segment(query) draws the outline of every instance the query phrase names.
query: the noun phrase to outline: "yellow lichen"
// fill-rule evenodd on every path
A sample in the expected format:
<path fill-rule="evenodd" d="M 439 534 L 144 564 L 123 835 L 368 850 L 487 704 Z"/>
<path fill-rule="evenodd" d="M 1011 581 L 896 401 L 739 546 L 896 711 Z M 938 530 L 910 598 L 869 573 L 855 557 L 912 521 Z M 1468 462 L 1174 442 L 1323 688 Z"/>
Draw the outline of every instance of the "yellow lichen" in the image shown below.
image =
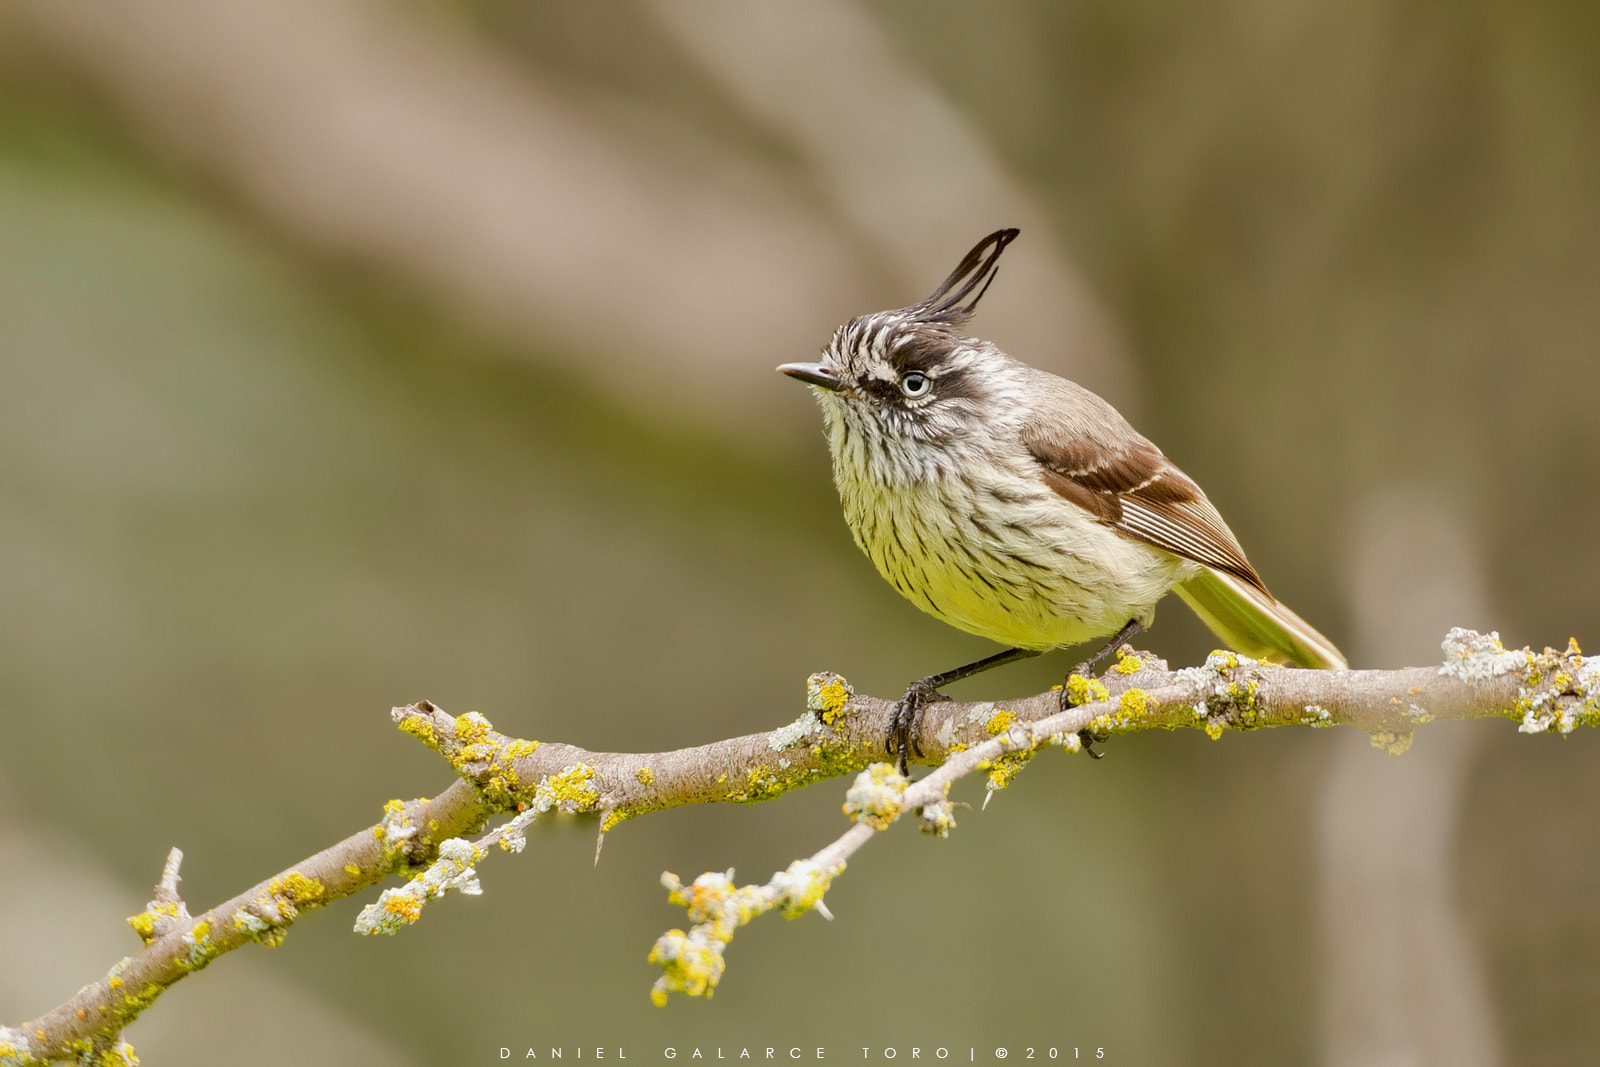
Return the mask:
<path fill-rule="evenodd" d="M 1144 665 L 1142 658 L 1123 649 L 1119 648 L 1117 652 L 1117 662 L 1112 669 L 1118 673 L 1125 675 L 1131 675 L 1143 669 Z"/>
<path fill-rule="evenodd" d="M 815 700 L 820 719 L 824 724 L 831 725 L 842 715 L 853 692 L 843 678 L 835 676 L 832 680 L 816 687 Z"/>
<path fill-rule="evenodd" d="M 985 724 L 985 731 L 992 736 L 997 735 L 1007 730 L 1016 720 L 1015 715 L 1007 710 L 997 708 L 995 712 Z"/>
<path fill-rule="evenodd" d="M 655 776 L 652 769 L 647 766 L 642 766 L 635 771 L 636 780 L 642 785 L 647 786 L 653 784 Z"/>
<path fill-rule="evenodd" d="M 155 1002 L 162 992 L 164 988 L 156 983 L 150 982 L 138 992 L 125 994 L 122 999 L 123 1011 L 132 1015 L 136 1015 Z"/>
<path fill-rule="evenodd" d="M 1072 674 L 1065 685 L 1069 698 L 1073 706 L 1080 706 L 1109 699 L 1110 693 L 1107 687 L 1096 678 L 1085 678 L 1081 675 Z"/>
<path fill-rule="evenodd" d="M 748 803 L 752 803 L 771 799 L 781 795 L 786 791 L 785 782 L 768 766 L 764 764 L 747 770 L 744 790 L 730 798 Z"/>
<path fill-rule="evenodd" d="M 894 764 L 878 762 L 859 773 L 847 793 L 842 811 L 854 821 L 863 822 L 877 830 L 883 830 L 899 817 L 902 809 L 903 794 L 909 783 L 907 778 L 899 773 Z"/>
<path fill-rule="evenodd" d="M 1149 701 L 1147 692 L 1139 688 L 1130 688 L 1121 695 L 1119 702 L 1119 712 L 1130 721 L 1124 725 L 1130 725 L 1147 716 L 1149 712 Z"/>
<path fill-rule="evenodd" d="M 297 871 L 290 872 L 268 882 L 267 890 L 271 900 L 287 918 L 293 919 L 302 907 L 314 906 L 322 902 L 326 894 L 325 888 L 319 880 L 307 876 Z"/>
<path fill-rule="evenodd" d="M 408 923 L 416 921 L 420 916 L 422 904 L 416 897 L 405 893 L 396 893 L 387 896 L 383 903 L 384 909 L 391 915 Z"/>
<path fill-rule="evenodd" d="M 155 930 L 158 917 L 148 910 L 130 917 L 126 921 L 135 931 L 144 943 L 149 944 L 155 937 Z"/>
<path fill-rule="evenodd" d="M 492 727 L 488 719 L 477 712 L 470 711 L 454 719 L 454 738 L 463 745 L 484 741 Z"/>
<path fill-rule="evenodd" d="M 980 763 L 980 768 L 989 770 L 987 781 L 987 788 L 990 793 L 1007 788 L 1013 779 L 1024 769 L 1035 753 L 1034 749 L 1026 751 L 1002 754 L 986 766 Z"/>
<path fill-rule="evenodd" d="M 542 743 L 536 740 L 513 739 L 505 746 L 504 753 L 507 759 L 519 759 L 534 754 Z"/>
<path fill-rule="evenodd" d="M 590 784 L 597 774 L 589 764 L 580 763 L 569 767 L 561 773 L 547 778 L 541 788 L 561 810 L 572 812 L 590 810 L 597 801 L 599 796 L 596 786 Z"/>
<path fill-rule="evenodd" d="M 1213 740 L 1219 740 L 1224 731 L 1221 723 L 1213 721 L 1207 721 L 1204 727 L 1206 734 Z"/>
<path fill-rule="evenodd" d="M 399 729 L 417 738 L 436 751 L 438 747 L 438 738 L 432 722 L 426 718 L 419 715 L 408 715 L 400 722 Z"/>

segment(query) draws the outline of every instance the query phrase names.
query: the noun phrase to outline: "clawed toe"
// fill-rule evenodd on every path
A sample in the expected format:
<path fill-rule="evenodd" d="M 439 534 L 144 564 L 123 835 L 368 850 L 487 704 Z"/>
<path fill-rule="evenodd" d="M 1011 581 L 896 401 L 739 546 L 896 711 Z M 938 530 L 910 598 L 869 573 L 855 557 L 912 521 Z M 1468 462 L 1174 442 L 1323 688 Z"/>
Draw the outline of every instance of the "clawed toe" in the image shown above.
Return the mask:
<path fill-rule="evenodd" d="M 1077 735 L 1084 751 L 1094 760 L 1104 759 L 1105 753 L 1096 751 L 1092 746 L 1097 743 L 1104 744 L 1109 740 L 1109 734 L 1097 733 L 1086 728 L 1079 731 Z"/>
<path fill-rule="evenodd" d="M 948 699 L 927 683 L 926 679 L 910 685 L 901 700 L 896 704 L 885 744 L 886 752 L 897 757 L 897 765 L 901 774 L 908 774 L 909 755 L 913 753 L 920 758 L 923 754 L 920 745 L 920 729 L 926 705 Z"/>
<path fill-rule="evenodd" d="M 1101 649 L 1094 657 L 1079 664 L 1069 673 L 1061 691 L 1060 708 L 1063 712 L 1077 705 L 1071 695 L 1071 679 L 1076 676 L 1086 679 L 1095 679 L 1095 668 L 1121 643 L 1117 641 Z M 1109 739 L 1110 734 L 1100 733 L 1087 728 L 1078 731 L 1077 735 L 1083 749 L 1093 760 L 1103 759 L 1105 754 L 1092 747 L 1096 744 L 1105 744 Z M 1133 623 L 1118 635 L 1119 639 L 1133 628 Z"/>

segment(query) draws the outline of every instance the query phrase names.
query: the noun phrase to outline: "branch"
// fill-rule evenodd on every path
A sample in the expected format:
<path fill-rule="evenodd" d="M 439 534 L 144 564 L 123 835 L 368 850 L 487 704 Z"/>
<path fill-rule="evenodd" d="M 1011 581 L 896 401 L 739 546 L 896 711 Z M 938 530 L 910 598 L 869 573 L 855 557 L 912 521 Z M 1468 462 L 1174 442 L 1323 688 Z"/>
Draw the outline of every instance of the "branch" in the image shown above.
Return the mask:
<path fill-rule="evenodd" d="M 137 1063 L 121 1032 L 174 983 L 201 969 L 221 954 L 255 941 L 273 948 L 282 943 L 291 924 L 302 914 L 359 891 L 436 850 L 440 841 L 481 826 L 488 814 L 469 785 L 458 781 L 434 800 L 390 801 L 383 822 L 357 833 L 200 915 L 191 918 L 176 889 L 182 853 L 173 848 L 148 909 L 128 920 L 145 944 L 143 951 L 114 965 L 107 975 L 80 990 L 70 1000 L 38 1018 L 14 1028 L 0 1026 L 0 1066 L 25 1067 L 68 1059 L 99 1064 Z"/>
<path fill-rule="evenodd" d="M 599 813 L 602 833 L 645 812 L 694 803 L 765 800 L 819 780 L 862 771 L 845 804 L 857 823 L 838 840 L 762 886 L 733 888 L 731 873 L 703 876 L 688 887 L 666 875 L 674 899 L 689 906 L 694 929 L 666 934 L 651 955 L 668 970 L 653 994 L 660 1003 L 670 988 L 709 996 L 721 974 L 721 950 L 739 925 L 770 909 L 795 917 L 815 908 L 849 856 L 908 809 L 920 813 L 925 830 L 942 836 L 955 826 L 947 788 L 959 776 L 987 769 L 990 790 L 1000 789 L 1046 744 L 1079 750 L 1078 730 L 1106 735 L 1150 729 L 1199 728 L 1210 734 L 1285 725 L 1354 725 L 1391 753 L 1403 752 L 1417 726 L 1436 719 L 1513 718 L 1527 734 L 1600 724 L 1600 657 L 1584 658 L 1573 643 L 1564 651 L 1506 651 L 1495 636 L 1454 629 L 1446 640 L 1444 666 L 1386 671 L 1310 671 L 1276 667 L 1219 651 L 1201 667 L 1171 671 L 1155 656 L 1124 650 L 1104 680 L 1070 679 L 1076 706 L 1061 712 L 1059 689 L 1014 701 L 934 704 L 925 713 L 920 762 L 940 767 L 913 785 L 880 763 L 894 701 L 856 694 L 837 674 L 810 677 L 806 713 L 780 729 L 663 753 L 601 753 L 557 743 L 509 738 L 475 712 L 454 718 L 428 702 L 393 709 L 395 722 L 446 758 L 462 778 L 434 800 L 390 801 L 383 820 L 194 918 L 176 891 L 181 853 L 173 850 L 149 908 L 129 920 L 146 946 L 52 1012 L 15 1028 L 0 1027 L 0 1065 L 15 1067 L 88 1056 L 132 1057 L 121 1032 L 169 986 L 226 952 L 253 941 L 276 947 L 299 915 L 373 885 L 391 873 L 419 872 L 364 911 L 357 929 L 390 933 L 418 918 L 422 904 L 450 889 L 476 890 L 474 865 L 493 845 L 518 852 L 527 822 L 550 810 Z M 516 815 L 474 843 L 460 841 L 498 812 Z"/>
<path fill-rule="evenodd" d="M 907 810 L 918 813 L 923 832 L 943 837 L 956 825 L 947 792 L 953 780 L 979 769 L 989 770 L 989 796 L 1006 785 L 1044 744 L 1057 744 L 1078 752 L 1080 729 L 1103 735 L 1153 728 L 1202 727 L 1215 740 L 1226 730 L 1297 724 L 1317 727 L 1350 724 L 1369 732 L 1374 745 L 1398 756 L 1408 748 L 1416 726 L 1436 719 L 1517 718 L 1520 733 L 1541 733 L 1555 727 L 1563 736 L 1579 725 L 1600 725 L 1600 657 L 1583 658 L 1574 640 L 1564 652 L 1506 651 L 1496 635 L 1453 629 L 1442 644 L 1446 662 L 1439 668 L 1332 672 L 1283 669 L 1227 652 L 1214 652 L 1203 667 L 1167 672 L 1165 662 L 1123 649 L 1106 683 L 1074 676 L 1068 681 L 1076 707 L 1059 712 L 1059 693 L 1041 694 L 1002 710 L 992 704 L 940 705 L 945 726 L 982 720 L 992 738 L 971 748 L 958 741 L 937 769 L 913 785 L 884 762 L 859 774 L 844 807 L 857 824 L 825 849 L 775 875 L 765 886 L 734 887 L 732 872 L 703 874 L 686 888 L 670 871 L 662 876 L 671 901 L 685 906 L 693 925 L 689 932 L 673 929 L 657 940 L 649 959 L 664 971 L 650 991 L 653 1002 L 664 1006 L 671 991 L 711 997 L 724 970 L 723 952 L 738 927 L 775 907 L 791 920 L 813 907 L 830 920 L 821 898 L 853 853 Z"/>

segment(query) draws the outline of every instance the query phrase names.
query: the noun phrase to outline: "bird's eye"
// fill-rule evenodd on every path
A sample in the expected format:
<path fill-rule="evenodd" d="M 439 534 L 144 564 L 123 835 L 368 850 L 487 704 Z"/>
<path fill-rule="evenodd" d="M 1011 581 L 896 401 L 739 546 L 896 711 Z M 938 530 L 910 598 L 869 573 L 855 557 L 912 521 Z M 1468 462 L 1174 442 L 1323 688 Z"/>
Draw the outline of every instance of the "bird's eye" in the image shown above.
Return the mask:
<path fill-rule="evenodd" d="M 903 375 L 900 381 L 900 387 L 905 396 L 915 399 L 927 395 L 931 389 L 932 383 L 930 378 L 922 372 L 916 371 L 911 371 Z"/>

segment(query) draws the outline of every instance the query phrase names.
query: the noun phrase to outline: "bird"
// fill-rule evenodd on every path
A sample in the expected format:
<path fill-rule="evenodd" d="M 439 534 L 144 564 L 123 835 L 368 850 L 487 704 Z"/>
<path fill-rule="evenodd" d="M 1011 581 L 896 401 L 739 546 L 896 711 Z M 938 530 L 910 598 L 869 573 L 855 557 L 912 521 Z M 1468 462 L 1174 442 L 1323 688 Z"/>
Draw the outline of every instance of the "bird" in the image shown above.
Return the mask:
<path fill-rule="evenodd" d="M 808 385 L 821 408 L 836 487 L 852 537 L 883 578 L 917 607 L 956 628 L 1006 645 L 1003 652 L 911 682 L 894 710 L 885 745 L 905 774 L 910 752 L 919 756 L 922 714 L 947 685 L 1004 664 L 1111 635 L 1100 649 L 1073 670 L 1086 677 L 1117 648 L 1152 624 L 1155 605 L 1171 590 L 1229 647 L 1257 659 L 1312 668 L 1345 669 L 1348 662 L 1332 642 L 1274 598 L 1203 491 L 1105 400 L 1069 380 L 1021 362 L 965 328 L 997 273 L 999 257 L 1020 231 L 1009 227 L 985 236 L 928 297 L 906 307 L 857 316 L 835 330 L 819 362 L 784 363 L 776 370 Z M 1070 707 L 1069 686 L 1062 686 L 1061 707 Z"/>

